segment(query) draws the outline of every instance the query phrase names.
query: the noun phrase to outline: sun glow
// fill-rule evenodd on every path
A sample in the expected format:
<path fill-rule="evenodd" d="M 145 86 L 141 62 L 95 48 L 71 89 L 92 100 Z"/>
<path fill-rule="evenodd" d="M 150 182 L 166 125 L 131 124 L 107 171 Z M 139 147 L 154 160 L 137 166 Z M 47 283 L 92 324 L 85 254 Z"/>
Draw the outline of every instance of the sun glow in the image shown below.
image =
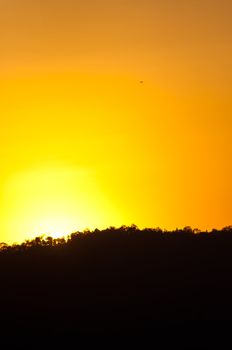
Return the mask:
<path fill-rule="evenodd" d="M 14 241 L 19 241 L 43 234 L 58 237 L 68 234 L 77 230 L 81 230 L 88 228 L 92 229 L 98 227 L 102 227 L 103 221 L 107 226 L 107 221 L 115 223 L 117 215 L 111 204 L 97 185 L 96 177 L 91 169 L 83 169 L 73 166 L 61 165 L 43 166 L 32 168 L 26 171 L 16 173 L 7 182 L 5 186 L 4 199 L 5 221 L 3 230 L 11 236 L 14 231 Z"/>

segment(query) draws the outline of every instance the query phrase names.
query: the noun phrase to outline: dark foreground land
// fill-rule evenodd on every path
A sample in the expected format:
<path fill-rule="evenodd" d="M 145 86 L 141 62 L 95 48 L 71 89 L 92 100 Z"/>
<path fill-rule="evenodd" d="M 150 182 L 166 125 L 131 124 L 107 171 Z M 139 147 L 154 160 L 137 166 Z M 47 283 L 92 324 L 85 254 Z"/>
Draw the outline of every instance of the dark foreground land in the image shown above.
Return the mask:
<path fill-rule="evenodd" d="M 158 325 L 190 321 L 232 321 L 232 228 L 228 227 L 220 231 L 213 230 L 209 233 L 195 233 L 189 228 L 173 232 L 163 232 L 158 229 L 148 229 L 141 231 L 133 226 L 118 229 L 112 228 L 102 231 L 72 234 L 67 241 L 61 239 L 39 238 L 21 245 L 11 246 L 2 245 L 0 256 L 0 269 L 1 287 L 0 291 L 1 313 L 1 335 L 14 334 L 47 335 L 69 335 L 118 334 L 122 333 L 133 334 L 152 333 Z"/>

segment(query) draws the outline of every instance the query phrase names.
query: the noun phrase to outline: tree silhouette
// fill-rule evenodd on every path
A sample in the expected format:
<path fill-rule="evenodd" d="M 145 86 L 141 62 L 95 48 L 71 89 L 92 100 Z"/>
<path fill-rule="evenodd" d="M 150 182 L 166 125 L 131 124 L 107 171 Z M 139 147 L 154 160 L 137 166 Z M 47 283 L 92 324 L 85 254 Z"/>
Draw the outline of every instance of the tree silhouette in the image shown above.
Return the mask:
<path fill-rule="evenodd" d="M 27 334 L 62 334 L 117 334 L 124 331 L 134 333 L 155 332 L 158 324 L 164 322 L 232 320 L 232 256 L 231 252 L 232 240 L 232 226 L 227 226 L 220 230 L 214 229 L 210 232 L 202 232 L 189 226 L 171 231 L 154 228 L 139 229 L 135 224 L 130 226 L 112 227 L 101 230 L 96 229 L 82 232 L 77 231 L 64 238 L 55 238 L 43 235 L 19 244 L 9 245 L 0 243 L 1 309 L 1 319 L 6 320 L 1 328 L 4 334 L 22 334 L 26 329 Z"/>

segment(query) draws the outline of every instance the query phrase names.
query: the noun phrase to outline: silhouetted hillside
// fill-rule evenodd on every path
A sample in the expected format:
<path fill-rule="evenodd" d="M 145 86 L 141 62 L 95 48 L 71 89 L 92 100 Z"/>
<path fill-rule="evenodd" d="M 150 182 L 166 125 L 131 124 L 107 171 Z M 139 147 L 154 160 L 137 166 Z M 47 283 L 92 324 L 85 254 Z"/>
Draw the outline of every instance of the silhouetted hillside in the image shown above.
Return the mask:
<path fill-rule="evenodd" d="M 232 320 L 232 226 L 210 232 L 200 232 L 189 227 L 171 232 L 163 231 L 159 228 L 139 230 L 135 225 L 130 227 L 110 228 L 101 231 L 97 230 L 73 233 L 66 240 L 39 237 L 31 241 L 27 241 L 20 245 L 8 246 L 2 243 L 0 252 L 1 300 L 1 320 L 4 320 L 1 330 L 4 334 L 12 333 L 43 334 L 115 334 L 124 332 L 133 334 L 152 333 L 159 324 L 184 321 L 217 320 Z"/>

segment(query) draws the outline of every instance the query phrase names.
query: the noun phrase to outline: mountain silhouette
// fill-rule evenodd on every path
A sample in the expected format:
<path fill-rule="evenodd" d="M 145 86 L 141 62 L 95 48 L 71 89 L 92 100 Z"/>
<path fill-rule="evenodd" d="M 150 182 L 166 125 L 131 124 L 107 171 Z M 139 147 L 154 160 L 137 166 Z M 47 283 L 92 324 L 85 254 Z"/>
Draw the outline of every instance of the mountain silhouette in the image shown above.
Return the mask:
<path fill-rule="evenodd" d="M 13 334 L 28 334 L 38 336 L 38 334 L 68 335 L 118 334 L 122 333 L 133 334 L 152 333 L 161 325 L 190 321 L 232 321 L 232 225 L 219 230 L 214 229 L 210 232 L 201 232 L 188 227 L 171 231 L 166 231 L 159 228 L 149 228 L 141 230 L 134 225 L 118 228 L 110 227 L 104 230 L 76 232 L 65 238 L 40 237 L 13 245 L 1 244 L 0 263 L 1 289 L 0 289 L 2 332 L 6 335 Z"/>

